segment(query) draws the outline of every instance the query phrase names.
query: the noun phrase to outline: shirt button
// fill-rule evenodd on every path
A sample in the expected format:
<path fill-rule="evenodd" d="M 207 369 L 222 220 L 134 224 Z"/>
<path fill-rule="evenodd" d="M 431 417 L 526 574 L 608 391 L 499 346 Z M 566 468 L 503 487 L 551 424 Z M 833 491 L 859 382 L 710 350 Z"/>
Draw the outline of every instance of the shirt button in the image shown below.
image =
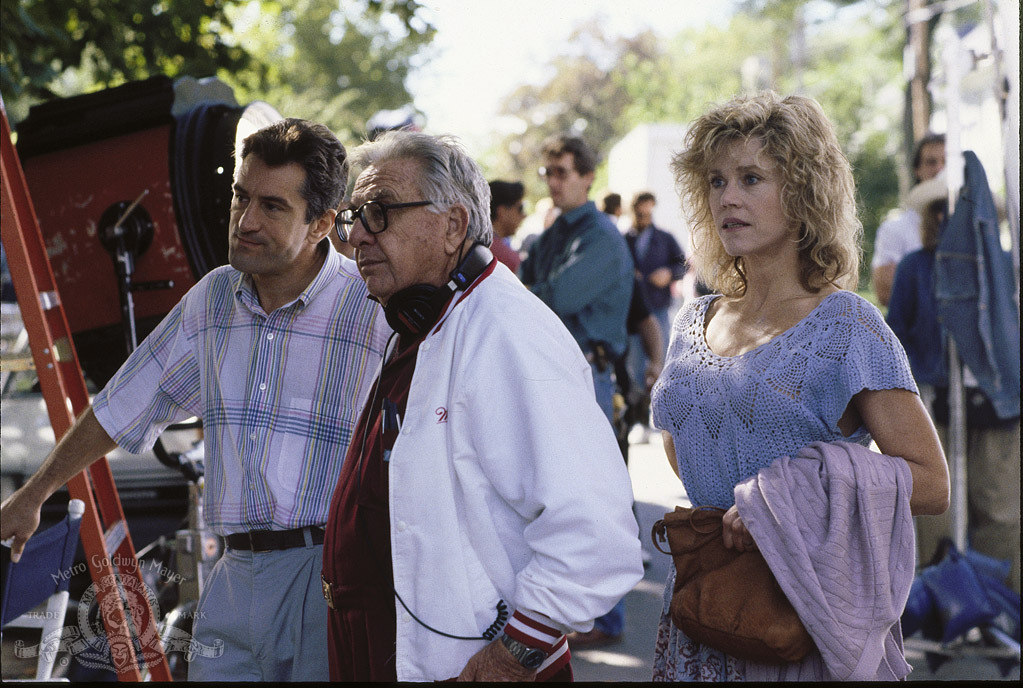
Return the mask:
<path fill-rule="evenodd" d="M 273 340 L 274 338 L 274 334 L 272 333 L 268 333 L 266 337 L 268 341 L 269 340 Z"/>
<path fill-rule="evenodd" d="M 399 521 L 397 524 L 397 528 L 399 532 L 404 532 L 407 528 L 407 524 L 403 521 Z"/>
<path fill-rule="evenodd" d="M 252 432 L 250 435 L 250 439 L 253 440 L 255 440 L 257 436 L 257 434 L 256 432 Z"/>
<path fill-rule="evenodd" d="M 402 621 L 403 623 L 407 623 L 411 621 L 411 617 L 408 612 L 402 612 Z"/>
<path fill-rule="evenodd" d="M 262 383 L 258 386 L 261 391 L 265 391 L 267 387 L 266 383 Z"/>
<path fill-rule="evenodd" d="M 420 349 L 424 351 L 428 351 L 430 348 L 430 343 L 426 342 L 424 342 L 420 345 Z"/>

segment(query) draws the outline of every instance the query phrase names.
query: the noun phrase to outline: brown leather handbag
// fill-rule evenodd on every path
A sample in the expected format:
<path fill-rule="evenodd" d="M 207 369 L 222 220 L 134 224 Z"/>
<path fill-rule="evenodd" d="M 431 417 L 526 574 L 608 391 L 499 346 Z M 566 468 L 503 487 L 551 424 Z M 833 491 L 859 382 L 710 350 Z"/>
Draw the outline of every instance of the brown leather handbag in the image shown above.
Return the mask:
<path fill-rule="evenodd" d="M 722 520 L 725 510 L 715 507 L 676 508 L 653 526 L 651 537 L 658 550 L 673 557 L 677 573 L 670 606 L 672 622 L 691 639 L 736 657 L 763 663 L 799 662 L 815 645 L 759 551 L 739 552 L 724 546 L 722 538 Z M 662 550 L 660 544 L 666 540 L 670 551 Z"/>

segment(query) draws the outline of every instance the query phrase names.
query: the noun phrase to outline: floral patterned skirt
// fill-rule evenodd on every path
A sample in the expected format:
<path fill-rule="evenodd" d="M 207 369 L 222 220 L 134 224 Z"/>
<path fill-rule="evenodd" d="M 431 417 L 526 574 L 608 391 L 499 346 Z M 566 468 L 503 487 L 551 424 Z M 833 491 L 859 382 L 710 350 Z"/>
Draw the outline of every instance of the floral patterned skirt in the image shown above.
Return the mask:
<path fill-rule="evenodd" d="M 664 601 L 657 631 L 652 681 L 702 681 L 715 682 L 744 680 L 744 661 L 730 656 L 691 640 L 672 623 L 670 616 L 670 605 L 675 579 L 675 569 L 672 563 L 665 586 Z"/>

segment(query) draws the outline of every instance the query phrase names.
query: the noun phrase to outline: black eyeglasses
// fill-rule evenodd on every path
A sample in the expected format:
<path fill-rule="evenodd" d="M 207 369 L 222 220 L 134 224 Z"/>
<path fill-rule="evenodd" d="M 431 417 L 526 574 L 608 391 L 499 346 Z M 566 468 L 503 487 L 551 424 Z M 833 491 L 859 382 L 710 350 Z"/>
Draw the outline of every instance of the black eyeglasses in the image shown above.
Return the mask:
<path fill-rule="evenodd" d="M 342 241 L 348 242 L 355 221 L 361 221 L 366 230 L 371 234 L 379 234 L 386 230 L 388 225 L 387 211 L 398 209 L 424 206 L 433 204 L 432 201 L 425 200 L 421 201 L 398 203 L 383 203 L 376 201 L 368 201 L 357 208 L 344 209 L 337 214 L 335 224 Z"/>

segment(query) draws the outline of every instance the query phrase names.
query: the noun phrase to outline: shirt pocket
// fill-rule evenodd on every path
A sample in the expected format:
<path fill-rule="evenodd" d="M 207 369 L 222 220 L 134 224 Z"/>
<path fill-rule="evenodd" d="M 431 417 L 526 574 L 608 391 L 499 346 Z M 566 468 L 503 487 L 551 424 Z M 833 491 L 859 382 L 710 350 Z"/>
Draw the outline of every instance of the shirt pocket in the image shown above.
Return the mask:
<path fill-rule="evenodd" d="M 975 255 L 939 251 L 936 255 L 935 265 L 934 288 L 936 298 L 939 302 L 958 301 L 975 301 L 978 297 L 979 291 L 978 284 L 979 264 L 980 259 Z"/>
<path fill-rule="evenodd" d="M 309 429 L 311 424 L 313 400 L 309 398 L 292 398 L 288 406 L 286 422 L 282 426 L 282 438 L 279 451 L 271 460 L 271 464 L 268 468 L 268 477 L 280 504 L 281 497 L 288 497 L 291 503 L 299 489 L 303 474 L 308 463 Z"/>
<path fill-rule="evenodd" d="M 483 564 L 480 555 L 473 546 L 467 534 L 463 530 L 460 534 L 466 580 L 466 590 L 470 597 L 470 602 L 478 632 L 496 637 L 506 622 L 511 611 L 504 600 Z"/>

